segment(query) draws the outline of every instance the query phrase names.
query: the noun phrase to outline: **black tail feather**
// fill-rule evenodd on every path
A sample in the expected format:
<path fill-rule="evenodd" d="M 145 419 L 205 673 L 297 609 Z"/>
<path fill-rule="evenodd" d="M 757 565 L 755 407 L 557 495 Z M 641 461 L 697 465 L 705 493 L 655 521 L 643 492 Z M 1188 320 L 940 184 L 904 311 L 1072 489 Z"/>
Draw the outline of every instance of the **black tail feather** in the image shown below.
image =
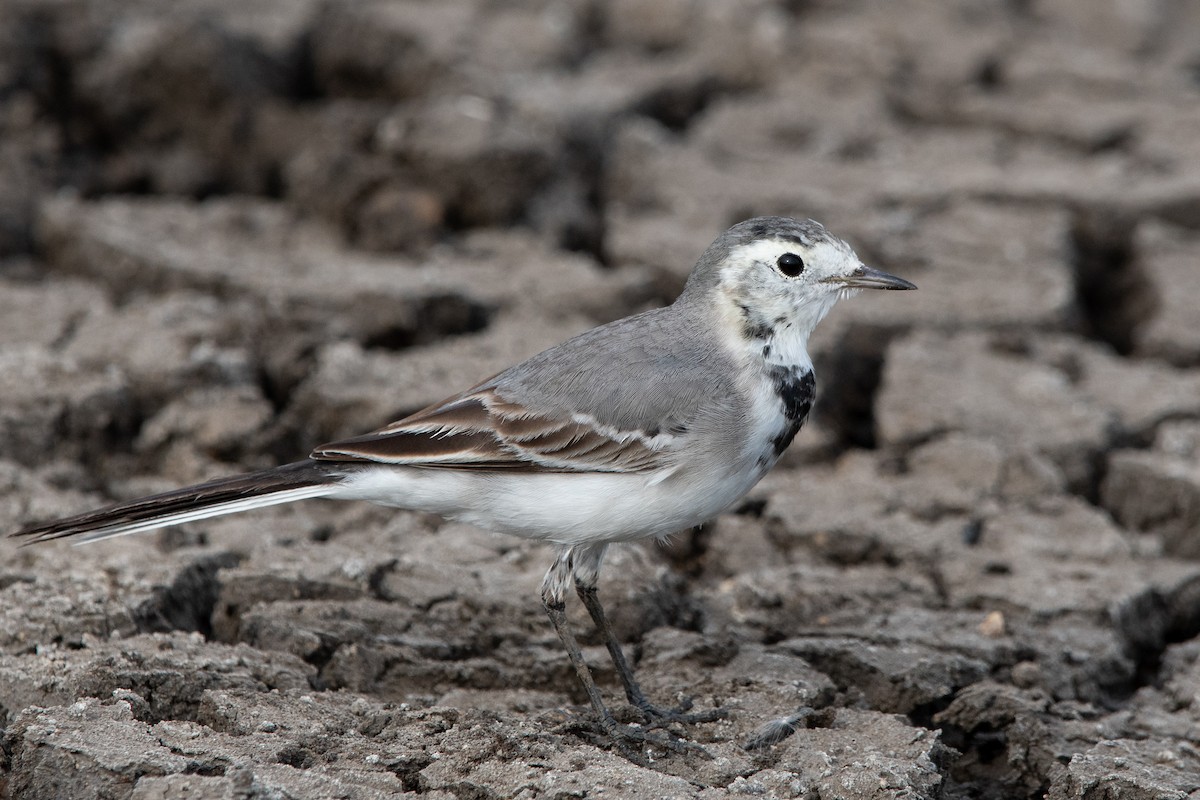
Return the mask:
<path fill-rule="evenodd" d="M 325 493 L 322 489 L 338 482 L 340 475 L 328 465 L 310 459 L 266 470 L 224 478 L 106 507 L 65 518 L 32 525 L 10 535 L 28 539 L 29 543 L 83 535 L 85 541 L 141 531 L 306 497 L 317 497 Z"/>

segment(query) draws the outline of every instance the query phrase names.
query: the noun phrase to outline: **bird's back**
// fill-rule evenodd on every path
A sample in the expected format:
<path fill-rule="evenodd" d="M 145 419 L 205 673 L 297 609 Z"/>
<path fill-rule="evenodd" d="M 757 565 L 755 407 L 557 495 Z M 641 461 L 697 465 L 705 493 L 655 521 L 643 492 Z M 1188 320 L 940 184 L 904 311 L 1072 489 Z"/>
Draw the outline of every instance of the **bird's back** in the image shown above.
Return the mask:
<path fill-rule="evenodd" d="M 588 331 L 516 365 L 483 384 L 509 399 L 567 416 L 583 415 L 598 424 L 617 431 L 639 432 L 651 436 L 687 429 L 716 402 L 727 402 L 736 395 L 734 362 L 713 331 L 700 323 L 686 304 L 678 304 L 651 310 Z"/>

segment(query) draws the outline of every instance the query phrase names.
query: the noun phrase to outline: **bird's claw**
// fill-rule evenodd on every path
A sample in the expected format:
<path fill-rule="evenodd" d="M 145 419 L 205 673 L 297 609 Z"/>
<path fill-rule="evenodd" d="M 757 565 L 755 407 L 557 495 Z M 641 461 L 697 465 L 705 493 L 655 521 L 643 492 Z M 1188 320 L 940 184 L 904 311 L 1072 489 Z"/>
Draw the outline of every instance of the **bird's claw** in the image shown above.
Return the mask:
<path fill-rule="evenodd" d="M 728 717 L 728 711 L 723 708 L 717 708 L 696 712 L 690 712 L 694 705 L 693 697 L 685 697 L 676 707 L 667 709 L 660 708 L 645 700 L 635 703 L 635 707 L 640 711 L 650 728 L 664 728 L 668 725 L 675 723 L 687 725 L 713 722 Z"/>
<path fill-rule="evenodd" d="M 652 756 L 647 753 L 647 748 L 658 748 L 666 752 L 679 755 L 692 754 L 711 759 L 711 755 L 701 746 L 681 737 L 661 724 L 651 724 L 644 727 L 637 725 L 620 723 L 610 715 L 597 719 L 577 719 L 569 725 L 570 729 L 591 743 L 601 747 L 611 747 L 633 763 L 650 768 Z M 661 727 L 661 732 L 654 730 Z"/>
<path fill-rule="evenodd" d="M 711 755 L 701 746 L 678 736 L 664 728 L 662 735 L 652 730 L 661 725 L 653 725 L 645 728 L 618 723 L 610 717 L 602 722 L 600 726 L 604 734 L 625 757 L 636 763 L 647 765 L 646 747 L 657 747 L 674 754 L 683 755 L 693 754 L 712 759 Z"/>

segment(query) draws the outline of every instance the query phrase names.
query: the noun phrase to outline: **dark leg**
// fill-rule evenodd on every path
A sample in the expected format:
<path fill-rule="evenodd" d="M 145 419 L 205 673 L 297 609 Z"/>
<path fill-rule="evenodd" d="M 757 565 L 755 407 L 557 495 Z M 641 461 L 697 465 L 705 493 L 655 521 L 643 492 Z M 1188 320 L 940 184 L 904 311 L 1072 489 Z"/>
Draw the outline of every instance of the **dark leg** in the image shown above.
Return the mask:
<path fill-rule="evenodd" d="M 644 711 L 651 707 L 640 687 L 604 612 L 595 586 L 586 586 L 576 581 L 576 591 L 599 631 L 622 683 L 628 700 L 631 704 Z"/>
<path fill-rule="evenodd" d="M 720 708 L 698 713 L 687 713 L 692 706 L 692 701 L 689 697 L 676 709 L 660 709 L 649 702 L 640 687 L 606 616 L 599 600 L 596 586 L 585 584 L 577 579 L 575 586 L 577 593 L 600 632 L 624 688 L 628 701 L 640 710 L 648 720 L 667 723 L 676 722 L 687 724 L 716 721 L 727 716 L 727 712 Z"/>
<path fill-rule="evenodd" d="M 601 728 L 610 740 L 631 760 L 644 766 L 649 766 L 640 750 L 644 744 L 651 744 L 677 752 L 705 751 L 689 743 L 650 734 L 645 730 L 618 723 L 605 706 L 577 642 L 567 623 L 564 601 L 555 601 L 550 595 L 543 592 L 543 604 L 555 630 L 566 649 L 576 673 L 588 696 Z"/>
<path fill-rule="evenodd" d="M 606 707 L 576 639 L 568 626 L 565 609 L 565 596 L 569 585 L 574 582 L 581 598 L 601 632 L 630 701 L 651 722 L 695 722 L 710 721 L 725 716 L 725 712 L 719 709 L 701 714 L 684 714 L 686 707 L 676 711 L 661 711 L 648 702 L 639 688 L 596 596 L 595 587 L 606 544 L 563 548 L 544 578 L 541 593 L 544 607 L 569 656 L 576 673 L 586 692 L 604 733 L 629 759 L 641 765 L 645 761 L 640 747 L 648 743 L 678 752 L 695 752 L 707 756 L 703 748 L 677 738 L 656 736 L 645 729 L 621 724 L 616 721 Z"/>
<path fill-rule="evenodd" d="M 618 725 L 605 705 L 576 640 L 568 625 L 565 610 L 565 603 L 561 601 L 555 602 L 543 595 L 543 604 L 555 630 L 567 651 L 568 656 L 598 718 L 606 732 L 612 733 Z"/>

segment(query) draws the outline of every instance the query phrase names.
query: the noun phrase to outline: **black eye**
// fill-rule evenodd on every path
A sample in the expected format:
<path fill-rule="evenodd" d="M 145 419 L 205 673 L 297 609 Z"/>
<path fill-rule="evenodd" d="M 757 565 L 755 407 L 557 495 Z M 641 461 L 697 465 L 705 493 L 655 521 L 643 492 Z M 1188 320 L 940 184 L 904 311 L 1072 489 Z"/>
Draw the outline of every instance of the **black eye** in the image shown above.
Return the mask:
<path fill-rule="evenodd" d="M 780 256 L 777 261 L 777 265 L 780 271 L 785 275 L 791 277 L 797 277 L 804 269 L 805 265 L 803 260 L 800 256 L 789 252 Z"/>

